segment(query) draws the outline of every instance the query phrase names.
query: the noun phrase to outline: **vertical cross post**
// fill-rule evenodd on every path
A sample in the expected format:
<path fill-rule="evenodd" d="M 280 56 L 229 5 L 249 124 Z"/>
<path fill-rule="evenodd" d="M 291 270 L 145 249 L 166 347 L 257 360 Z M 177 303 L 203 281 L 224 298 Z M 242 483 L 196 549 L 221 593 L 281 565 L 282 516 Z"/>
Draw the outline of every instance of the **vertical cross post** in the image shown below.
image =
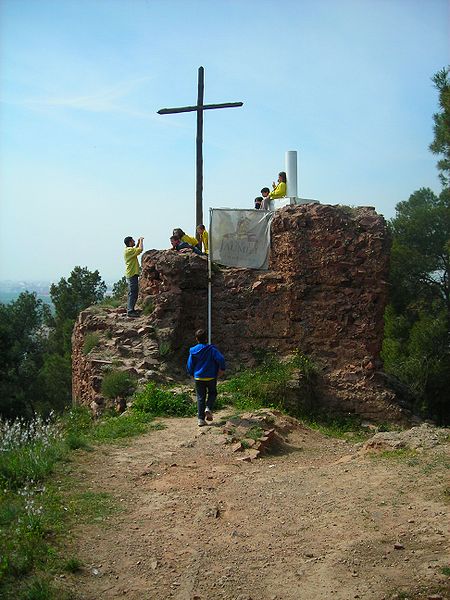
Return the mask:
<path fill-rule="evenodd" d="M 203 223 L 203 154 L 202 150 L 203 146 L 203 117 L 204 95 L 204 69 L 201 65 L 198 70 L 198 74 L 197 121 L 196 150 L 196 226 Z"/>
<path fill-rule="evenodd" d="M 172 114 L 184 112 L 197 112 L 196 158 L 196 226 L 203 223 L 203 150 L 203 114 L 205 110 L 224 108 L 237 107 L 243 106 L 242 102 L 214 104 L 204 104 L 204 69 L 201 65 L 198 70 L 198 88 L 197 105 L 193 106 L 188 106 L 176 108 L 165 108 L 157 111 L 159 115 Z"/>

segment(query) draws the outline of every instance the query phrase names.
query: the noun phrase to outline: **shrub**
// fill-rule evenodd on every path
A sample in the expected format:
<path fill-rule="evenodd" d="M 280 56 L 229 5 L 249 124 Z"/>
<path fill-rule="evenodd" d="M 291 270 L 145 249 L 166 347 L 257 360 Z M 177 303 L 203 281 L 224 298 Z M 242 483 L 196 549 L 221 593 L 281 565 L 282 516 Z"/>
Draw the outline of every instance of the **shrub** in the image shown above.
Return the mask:
<path fill-rule="evenodd" d="M 101 335 L 96 332 L 91 332 L 86 335 L 86 336 L 84 340 L 83 347 L 83 354 L 86 355 L 94 348 L 99 345 L 100 340 L 100 336 Z"/>
<path fill-rule="evenodd" d="M 154 304 L 152 300 L 148 298 L 144 305 L 142 310 L 142 314 L 146 316 L 150 315 L 153 312 L 154 308 Z"/>
<path fill-rule="evenodd" d="M 281 406 L 293 368 L 291 363 L 282 363 L 278 360 L 269 357 L 260 367 L 243 371 L 236 376 L 221 385 L 221 390 L 229 393 L 233 405 L 242 410 L 251 410 L 272 405 Z"/>
<path fill-rule="evenodd" d="M 196 414 L 196 405 L 192 401 L 191 397 L 186 393 L 178 393 L 168 390 L 159 389 L 154 382 L 149 382 L 144 389 L 136 394 L 133 404 L 133 409 L 138 412 L 149 413 L 156 416 L 179 416 L 177 417 L 191 416 Z"/>
<path fill-rule="evenodd" d="M 65 561 L 63 568 L 66 572 L 72 573 L 76 573 L 82 570 L 82 565 L 81 561 L 76 558 L 70 558 Z"/>
<path fill-rule="evenodd" d="M 132 395 L 137 385 L 136 381 L 128 372 L 113 370 L 106 374 L 102 381 L 101 388 L 101 393 L 108 399 L 124 398 Z"/>
<path fill-rule="evenodd" d="M 160 342 L 159 347 L 159 353 L 161 357 L 164 357 L 168 355 L 171 351 L 171 346 L 170 342 L 164 340 Z"/>
<path fill-rule="evenodd" d="M 226 391 L 231 398 L 232 404 L 241 410 L 252 410 L 269 406 L 283 408 L 290 381 L 296 368 L 302 374 L 305 381 L 310 388 L 320 370 L 312 359 L 298 351 L 287 361 L 278 360 L 270 351 L 265 355 L 260 351 L 258 352 L 264 362 L 257 368 L 243 371 L 236 376 L 221 385 L 221 390 Z"/>
<path fill-rule="evenodd" d="M 106 297 L 100 304 L 99 306 L 109 308 L 117 308 L 123 305 L 124 301 L 120 299 L 112 297 Z"/>
<path fill-rule="evenodd" d="M 320 367 L 308 356 L 304 354 L 299 351 L 296 351 L 293 356 L 291 364 L 296 368 L 299 369 L 303 376 L 306 381 L 310 382 L 314 381 L 320 372 Z"/>
<path fill-rule="evenodd" d="M 38 417 L 28 423 L 19 419 L 13 422 L 0 421 L 0 485 L 6 489 L 17 489 L 29 481 L 40 481 L 53 470 L 54 464 L 67 454 L 61 429 L 50 417 L 47 421 Z"/>

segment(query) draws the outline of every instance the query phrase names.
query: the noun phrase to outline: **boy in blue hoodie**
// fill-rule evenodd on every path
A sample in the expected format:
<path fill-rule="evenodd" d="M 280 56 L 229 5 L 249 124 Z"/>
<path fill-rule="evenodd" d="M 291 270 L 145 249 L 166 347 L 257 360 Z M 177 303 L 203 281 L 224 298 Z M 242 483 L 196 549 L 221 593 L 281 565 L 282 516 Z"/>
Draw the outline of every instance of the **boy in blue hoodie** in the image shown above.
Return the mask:
<path fill-rule="evenodd" d="M 204 329 L 200 329 L 196 331 L 196 339 L 198 344 L 190 348 L 187 364 L 187 370 L 190 375 L 194 377 L 196 389 L 198 410 L 198 427 L 206 425 L 206 421 L 212 421 L 213 417 L 212 413 L 217 395 L 217 377 L 226 369 L 224 357 L 214 345 L 207 343 L 207 335 Z"/>

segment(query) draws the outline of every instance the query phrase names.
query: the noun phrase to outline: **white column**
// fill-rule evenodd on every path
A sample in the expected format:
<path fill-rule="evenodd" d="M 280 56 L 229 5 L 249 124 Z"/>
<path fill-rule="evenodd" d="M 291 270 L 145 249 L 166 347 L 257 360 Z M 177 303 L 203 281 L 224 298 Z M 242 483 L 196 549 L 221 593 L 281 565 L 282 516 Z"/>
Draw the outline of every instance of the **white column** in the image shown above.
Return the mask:
<path fill-rule="evenodd" d="M 286 171 L 287 181 L 287 191 L 286 195 L 291 198 L 297 198 L 298 194 L 297 185 L 297 151 L 286 151 L 285 158 Z"/>

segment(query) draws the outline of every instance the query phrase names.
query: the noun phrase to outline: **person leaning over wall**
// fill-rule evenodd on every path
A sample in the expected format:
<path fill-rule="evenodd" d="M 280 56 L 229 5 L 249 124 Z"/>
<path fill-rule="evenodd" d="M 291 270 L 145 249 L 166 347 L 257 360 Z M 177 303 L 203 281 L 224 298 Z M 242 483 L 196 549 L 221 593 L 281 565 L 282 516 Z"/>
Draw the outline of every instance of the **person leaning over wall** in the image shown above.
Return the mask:
<path fill-rule="evenodd" d="M 185 242 L 181 241 L 178 236 L 174 235 L 170 237 L 170 242 L 173 250 L 182 253 L 189 253 L 193 252 L 198 255 L 204 254 L 198 249 L 198 246 L 193 246 Z"/>
<path fill-rule="evenodd" d="M 190 245 L 191 246 L 197 246 L 199 242 L 198 241 L 197 239 L 188 235 L 180 228 L 175 228 L 173 231 L 173 236 L 174 236 L 178 237 L 181 241 L 186 243 Z"/>

